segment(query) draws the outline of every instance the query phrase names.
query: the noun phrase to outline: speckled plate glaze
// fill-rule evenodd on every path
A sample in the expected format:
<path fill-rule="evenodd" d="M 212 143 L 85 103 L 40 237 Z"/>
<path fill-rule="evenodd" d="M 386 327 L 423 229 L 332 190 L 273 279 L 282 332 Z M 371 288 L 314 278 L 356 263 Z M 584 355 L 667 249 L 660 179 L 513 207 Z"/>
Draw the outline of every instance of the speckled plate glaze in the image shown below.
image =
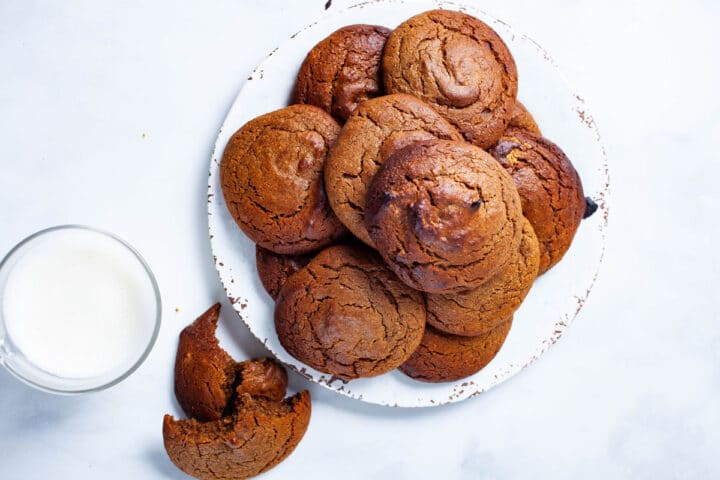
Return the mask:
<path fill-rule="evenodd" d="M 250 330 L 281 361 L 307 378 L 343 395 L 367 402 L 389 406 L 408 407 L 437 406 L 475 396 L 507 380 L 539 358 L 562 334 L 579 313 L 594 284 L 604 252 L 608 214 L 607 196 L 609 185 L 607 161 L 597 128 L 582 99 L 567 83 L 552 58 L 533 40 L 512 30 L 510 26 L 473 7 L 452 2 L 383 0 L 361 3 L 341 11 L 329 11 L 328 15 L 299 31 L 272 52 L 245 81 L 219 132 L 209 169 L 208 202 L 209 233 L 216 267 L 223 285 L 237 313 Z M 328 34 L 345 25 L 359 23 L 379 24 L 392 28 L 413 15 L 434 8 L 461 10 L 480 18 L 496 29 L 511 49 L 518 66 L 520 82 L 519 97 L 536 118 L 544 134 L 562 147 L 579 171 L 586 193 L 598 203 L 599 210 L 581 225 L 570 250 L 557 266 L 538 279 L 523 305 L 516 313 L 513 326 L 505 344 L 493 361 L 480 372 L 461 381 L 439 384 L 429 384 L 414 381 L 397 371 L 376 378 L 355 380 L 347 383 L 312 369 L 290 356 L 278 341 L 273 322 L 274 303 L 264 290 L 256 274 L 254 245 L 239 229 L 226 209 L 219 183 L 219 165 L 225 145 L 234 132 L 253 117 L 282 107 L 287 104 L 295 76 L 308 50 Z"/>

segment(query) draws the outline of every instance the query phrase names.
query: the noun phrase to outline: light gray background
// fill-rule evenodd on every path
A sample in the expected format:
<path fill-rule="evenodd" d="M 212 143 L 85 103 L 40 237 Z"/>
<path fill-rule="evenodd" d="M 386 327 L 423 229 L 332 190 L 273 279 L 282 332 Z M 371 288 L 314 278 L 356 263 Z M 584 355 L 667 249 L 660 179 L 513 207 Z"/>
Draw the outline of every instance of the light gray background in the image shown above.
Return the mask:
<path fill-rule="evenodd" d="M 314 415 L 307 434 L 293 456 L 262 478 L 555 478 L 681 478 L 720 478 L 720 294 L 719 213 L 720 68 L 718 61 L 720 3 L 713 1 L 515 1 L 487 0 L 481 7 L 531 36 L 552 53 L 573 84 L 584 95 L 605 139 L 611 170 L 611 213 L 608 250 L 598 283 L 578 319 L 559 342 L 531 368 L 479 398 L 437 409 L 402 410 L 364 405 L 312 385 Z M 0 0 L 0 253 L 31 232 L 56 223 L 84 223 L 110 230 L 132 242 L 151 263 L 161 287 L 165 310 L 160 338 L 148 360 L 131 378 L 107 392 L 83 397 L 56 397 L 31 390 L 0 371 L 0 479 L 187 478 L 173 467 L 162 450 L 161 419 L 165 412 L 179 413 L 169 387 L 178 331 L 216 299 L 226 302 L 222 328 L 235 340 L 223 345 L 236 356 L 262 355 L 263 350 L 231 312 L 219 286 L 207 242 L 205 206 L 207 164 L 217 130 L 242 81 L 268 52 L 304 25 L 324 14 L 324 0 L 301 1 L 115 2 L 80 1 L 50 2 Z M 142 399 L 136 392 L 150 384 L 157 392 Z M 309 387 L 301 378 L 292 376 L 293 388 Z M 334 0 L 331 11 L 353 3 Z"/>

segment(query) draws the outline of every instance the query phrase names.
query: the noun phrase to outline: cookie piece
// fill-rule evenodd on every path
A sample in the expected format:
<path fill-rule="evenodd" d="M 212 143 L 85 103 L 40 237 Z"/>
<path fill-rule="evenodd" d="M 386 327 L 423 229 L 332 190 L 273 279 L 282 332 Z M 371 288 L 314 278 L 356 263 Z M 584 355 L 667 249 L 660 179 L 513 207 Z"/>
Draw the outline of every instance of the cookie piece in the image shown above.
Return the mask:
<path fill-rule="evenodd" d="M 502 134 L 508 123 L 516 100 L 518 76 L 514 60 L 506 45 L 493 29 L 478 19 L 464 13 L 446 10 L 433 10 L 414 16 L 397 27 L 389 37 L 383 55 L 382 64 L 384 85 L 388 93 L 404 93 L 413 94 L 431 105 L 457 127 L 467 140 L 483 148 L 492 146 Z"/>
<path fill-rule="evenodd" d="M 512 115 L 508 124 L 507 128 L 517 128 L 523 130 L 525 130 L 537 135 L 541 135 L 541 132 L 534 118 L 526 108 L 520 101 L 516 101 L 512 113 Z"/>
<path fill-rule="evenodd" d="M 369 100 L 360 105 L 348 119 L 331 151 L 325 167 L 325 184 L 330 204 L 338 217 L 352 233 L 368 245 L 373 246 L 364 224 L 365 198 L 370 182 L 385 158 L 398 149 L 417 141 L 439 138 L 457 140 L 462 139 L 461 135 L 452 126 L 427 104 L 410 95 L 389 95 Z"/>
<path fill-rule="evenodd" d="M 489 332 L 479 336 L 471 337 L 446 334 L 428 325 L 425 330 L 421 344 L 408 360 L 400 366 L 399 370 L 415 380 L 434 383 L 454 381 L 467 377 L 476 373 L 486 366 L 496 355 L 502 346 L 509 332 L 512 322 L 512 317 Z"/>
<path fill-rule="evenodd" d="M 533 229 L 528 220 L 523 219 L 522 237 L 519 249 L 505 268 L 478 288 L 455 294 L 440 295 L 434 294 L 426 294 L 427 323 L 444 332 L 457 335 L 472 336 L 482 335 L 492 330 L 512 316 L 527 295 L 538 273 L 539 261 L 539 245 Z"/>
<path fill-rule="evenodd" d="M 401 282 L 387 269 L 378 255 L 365 247 L 349 246 L 333 246 L 322 251 L 304 268 L 289 278 L 281 290 L 276 303 L 275 324 L 280 342 L 291 355 L 313 368 L 346 380 L 362 377 L 371 377 L 393 370 L 409 357 L 421 340 L 426 317 L 424 303 L 420 293 L 412 290 Z"/>
<path fill-rule="evenodd" d="M 188 416 L 205 421 L 219 419 L 233 393 L 236 371 L 236 362 L 221 348 L 215 334 L 221 304 L 216 303 L 181 332 L 176 356 L 174 376 L 174 391 L 180 405 Z"/>
<path fill-rule="evenodd" d="M 254 397 L 263 397 L 271 400 L 278 401 L 282 400 L 285 396 L 288 382 L 287 372 L 276 360 L 268 358 L 254 359 L 237 363 L 237 386 L 235 390 L 236 394 L 240 396 L 244 394 L 248 394 Z"/>
<path fill-rule="evenodd" d="M 232 415 L 210 422 L 203 423 L 196 420 L 175 420 L 171 415 L 165 415 L 163 423 L 163 437 L 165 449 L 172 462 L 185 473 L 202 480 L 232 480 L 252 477 L 268 470 L 282 461 L 295 449 L 307 430 L 311 413 L 310 395 L 306 390 L 282 402 L 275 402 L 262 398 L 254 398 L 245 393 L 239 397 Z"/>
<path fill-rule="evenodd" d="M 511 178 L 490 155 L 481 149 L 468 143 L 443 140 L 433 140 L 412 145 L 396 152 L 381 167 L 372 182 L 366 200 L 366 224 L 371 238 L 388 266 L 405 283 L 415 289 L 433 293 L 450 293 L 480 286 L 503 268 L 517 251 L 521 240 L 522 220 L 520 199 Z"/>
<path fill-rule="evenodd" d="M 382 86 L 380 75 L 380 64 L 383 48 L 391 30 L 380 26 L 359 24 L 346 26 L 336 31 L 320 42 L 309 52 L 299 71 L 292 95 L 292 103 L 312 104 L 325 110 L 342 124 L 360 103 L 381 94 Z"/>
<path fill-rule="evenodd" d="M 187 415 L 202 421 L 218 420 L 230 403 L 236 388 L 238 393 L 248 392 L 252 394 L 280 400 L 284 397 L 287 384 L 287 375 L 283 367 L 274 360 L 269 358 L 237 362 L 221 347 L 215 335 L 221 304 L 216 303 L 181 332 L 176 356 L 174 378 L 174 391 L 179 404 Z"/>
<path fill-rule="evenodd" d="M 328 205 L 323 185 L 322 172 L 330 145 L 338 135 L 340 127 L 331 116 L 319 108 L 308 105 L 293 105 L 256 118 L 248 122 L 233 135 L 225 149 L 220 168 L 220 180 L 226 204 L 235 221 L 247 236 L 259 245 L 276 253 L 285 254 L 305 253 L 323 247 L 342 235 L 345 230 Z"/>
<path fill-rule="evenodd" d="M 296 272 L 306 265 L 312 258 L 313 254 L 291 255 L 286 255 L 276 254 L 268 250 L 256 245 L 256 266 L 259 277 L 264 288 L 273 299 L 276 299 L 280 289 L 290 275 Z"/>
<path fill-rule="evenodd" d="M 586 208 L 585 200 L 581 181 L 571 162 L 560 148 L 549 140 L 519 129 L 513 129 L 506 132 L 497 144 L 489 151 L 512 176 L 521 198 L 523 213 L 533 226 L 540 245 L 540 274 L 544 273 L 559 261 L 569 248 Z"/>

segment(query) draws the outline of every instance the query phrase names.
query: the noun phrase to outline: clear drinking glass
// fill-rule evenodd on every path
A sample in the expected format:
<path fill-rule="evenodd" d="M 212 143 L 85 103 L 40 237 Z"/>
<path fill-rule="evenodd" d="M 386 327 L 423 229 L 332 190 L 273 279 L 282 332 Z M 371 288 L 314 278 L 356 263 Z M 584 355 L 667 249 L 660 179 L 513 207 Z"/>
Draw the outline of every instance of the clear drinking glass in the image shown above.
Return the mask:
<path fill-rule="evenodd" d="M 94 228 L 80 225 L 61 225 L 42 230 L 26 238 L 9 251 L 0 264 L 0 363 L 14 376 L 28 385 L 47 392 L 59 394 L 77 394 L 101 390 L 114 385 L 126 378 L 141 365 L 153 347 L 159 331 L 161 320 L 161 298 L 156 280 L 149 266 L 137 251 L 126 242 L 114 235 Z M 110 370 L 88 377 L 63 377 L 39 367 L 22 351 L 14 341 L 8 330 L 6 322 L 6 305 L 7 285 L 13 269 L 26 252 L 38 242 L 49 240 L 52 235 L 68 230 L 86 232 L 104 237 L 131 253 L 128 257 L 137 262 L 146 276 L 142 288 L 146 290 L 147 298 L 154 298 L 154 312 L 149 308 L 148 318 L 141 321 L 151 322 L 146 325 L 149 333 L 137 347 L 138 355 L 128 359 Z"/>

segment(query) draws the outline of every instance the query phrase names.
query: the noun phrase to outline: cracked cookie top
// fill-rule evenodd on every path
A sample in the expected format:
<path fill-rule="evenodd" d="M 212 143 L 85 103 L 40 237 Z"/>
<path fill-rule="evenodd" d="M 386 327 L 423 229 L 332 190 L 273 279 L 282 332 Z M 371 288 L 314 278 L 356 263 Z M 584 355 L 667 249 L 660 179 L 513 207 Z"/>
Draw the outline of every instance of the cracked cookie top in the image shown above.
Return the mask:
<path fill-rule="evenodd" d="M 508 122 L 516 99 L 518 78 L 515 62 L 508 48 L 495 31 L 482 21 L 464 13 L 446 10 L 433 10 L 414 16 L 396 28 L 387 40 L 382 59 L 383 79 L 387 93 L 406 93 L 415 95 L 430 104 L 449 120 L 469 141 L 483 148 L 491 146 L 500 137 Z"/>
<path fill-rule="evenodd" d="M 422 296 L 399 281 L 385 266 L 377 254 L 366 247 L 350 246 L 333 246 L 322 251 L 304 268 L 289 278 L 278 296 L 275 313 L 275 323 L 279 339 L 287 351 L 297 359 L 320 371 L 348 380 L 361 377 L 371 377 L 393 370 L 406 360 L 419 344 L 424 329 L 426 314 Z"/>
<path fill-rule="evenodd" d="M 334 32 L 310 50 L 299 71 L 292 95 L 292 103 L 312 104 L 325 110 L 342 124 L 361 102 L 381 94 L 382 87 L 380 75 L 380 64 L 382 51 L 390 30 L 384 27 L 371 25 L 349 25 Z"/>
<path fill-rule="evenodd" d="M 521 304 L 530 290 L 538 272 L 539 260 L 539 245 L 533 229 L 528 220 L 523 219 L 522 237 L 519 249 L 513 256 L 509 264 L 489 280 L 475 289 L 453 294 L 426 294 L 427 320 L 429 324 L 446 333 L 468 336 L 476 336 L 489 332 L 510 317 Z"/>
<path fill-rule="evenodd" d="M 316 107 L 308 105 L 294 105 L 258 117 L 248 122 L 233 135 L 225 149 L 220 169 L 222 191 L 229 211 L 244 233 L 257 244 L 276 253 L 287 254 L 304 253 L 323 247 L 342 235 L 345 230 L 328 205 L 323 184 L 322 173 L 330 145 L 336 138 L 340 128 L 330 115 Z"/>
<path fill-rule="evenodd" d="M 337 216 L 353 234 L 369 245 L 373 245 L 364 224 L 365 200 L 366 193 L 372 179 L 385 158 L 396 150 L 414 142 L 436 138 L 458 140 L 463 139 L 455 128 L 427 104 L 410 95 L 397 94 L 379 97 L 367 101 L 360 105 L 348 119 L 331 151 L 325 167 L 325 183 L 330 203 Z"/>
<path fill-rule="evenodd" d="M 387 159 L 374 178 L 367 195 L 366 226 L 378 250 L 389 267 L 408 285 L 415 289 L 433 293 L 451 293 L 479 286 L 501 270 L 517 251 L 521 239 L 522 219 L 520 199 L 511 178 L 491 156 L 479 148 L 465 142 L 434 140 L 414 144 L 398 151 Z"/>
<path fill-rule="evenodd" d="M 581 180 L 569 159 L 559 147 L 547 139 L 519 129 L 512 129 L 507 131 L 490 152 L 507 171 L 511 174 L 521 198 L 523 213 L 533 226 L 540 246 L 540 273 L 547 271 L 563 257 L 570 245 L 584 213 L 586 206 Z"/>
<path fill-rule="evenodd" d="M 212 422 L 200 422 L 194 419 L 178 420 L 166 414 L 163 421 L 163 439 L 166 452 L 173 463 L 184 472 L 200 480 L 231 480 L 254 477 L 280 463 L 295 449 L 307 430 L 311 413 L 310 392 L 304 391 L 282 401 L 274 401 L 260 397 L 253 397 L 246 393 L 239 396 L 230 414 Z"/>
<path fill-rule="evenodd" d="M 276 299 L 281 287 L 286 281 L 289 276 L 296 272 L 309 263 L 313 256 L 312 254 L 290 255 L 286 255 L 276 254 L 259 246 L 256 246 L 256 266 L 259 277 L 264 288 L 273 299 Z"/>
<path fill-rule="evenodd" d="M 399 367 L 402 372 L 416 380 L 427 382 L 445 382 L 458 380 L 470 376 L 484 368 L 497 354 L 509 333 L 512 322 L 511 317 L 489 332 L 482 335 L 472 337 L 452 335 L 441 332 L 429 325 L 426 328 L 420 345 L 408 360 Z"/>

